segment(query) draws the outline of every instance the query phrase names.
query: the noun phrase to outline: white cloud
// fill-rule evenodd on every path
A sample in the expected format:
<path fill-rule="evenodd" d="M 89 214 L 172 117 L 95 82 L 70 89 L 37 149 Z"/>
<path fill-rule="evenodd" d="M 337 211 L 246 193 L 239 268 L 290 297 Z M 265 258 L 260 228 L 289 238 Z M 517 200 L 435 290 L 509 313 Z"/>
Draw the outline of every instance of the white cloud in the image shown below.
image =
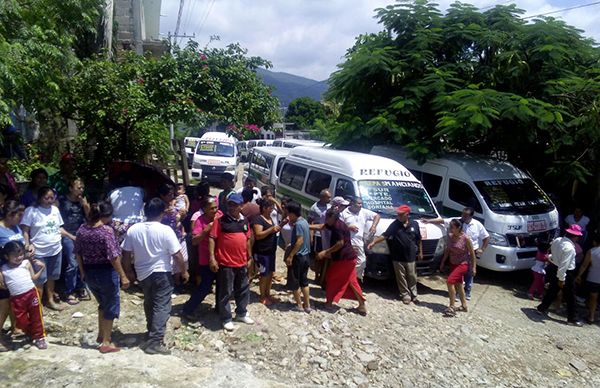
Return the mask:
<path fill-rule="evenodd" d="M 391 4 L 393 0 L 186 0 L 179 33 L 196 34 L 196 40 L 202 45 L 207 44 L 211 35 L 218 35 L 221 41 L 210 44 L 219 47 L 236 41 L 249 50 L 249 55 L 260 56 L 271 61 L 275 67 L 271 70 L 287 72 L 319 80 L 326 79 L 342 60 L 346 50 L 354 44 L 355 39 L 359 34 L 380 31 L 381 27 L 374 18 L 374 9 Z M 600 24 L 596 23 L 597 8 L 589 7 L 552 15 L 584 31 L 585 35 L 600 40 Z M 534 15 L 566 8 L 576 4 L 568 4 L 573 0 L 517 0 L 515 4 L 527 11 L 525 15 Z M 179 0 L 162 0 L 161 32 L 166 34 L 175 30 Z M 482 7 L 498 4 L 508 4 L 503 0 L 473 0 L 472 4 Z M 440 9 L 445 10 L 452 1 L 441 0 Z"/>

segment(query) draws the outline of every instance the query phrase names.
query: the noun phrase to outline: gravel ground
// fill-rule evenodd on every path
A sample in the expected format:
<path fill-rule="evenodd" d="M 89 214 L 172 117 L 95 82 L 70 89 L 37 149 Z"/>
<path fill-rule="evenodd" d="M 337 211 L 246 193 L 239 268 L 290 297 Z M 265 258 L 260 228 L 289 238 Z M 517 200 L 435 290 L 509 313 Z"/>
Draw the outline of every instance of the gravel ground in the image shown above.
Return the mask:
<path fill-rule="evenodd" d="M 285 291 L 283 283 L 276 283 L 274 289 L 281 302 L 269 308 L 258 303 L 257 284 L 253 284 L 249 312 L 257 323 L 251 326 L 240 324 L 233 333 L 224 332 L 212 308 L 215 299 L 211 294 L 197 312 L 198 321 L 188 322 L 175 316 L 170 319 L 167 341 L 173 352 L 173 356 L 147 356 L 137 347 L 142 341 L 145 326 L 142 307 L 143 295 L 135 290 L 122 294 L 122 316 L 116 325 L 115 341 L 125 349 L 116 354 L 102 355 L 93 347 L 96 334 L 95 302 L 83 302 L 60 313 L 46 312 L 50 346 L 48 350 L 40 351 L 24 343 L 17 343 L 18 350 L 0 356 L 0 380 L 10 386 L 42 384 L 53 386 L 119 386 L 127 384 L 143 387 L 183 384 L 195 386 L 347 386 L 351 387 L 476 386 L 516 387 L 600 386 L 599 328 L 595 325 L 578 328 L 564 325 L 565 317 L 552 313 L 545 319 L 533 312 L 537 303 L 522 297 L 529 273 L 497 274 L 481 270 L 475 286 L 469 312 L 453 318 L 444 318 L 442 312 L 447 302 L 444 279 L 439 276 L 421 277 L 419 286 L 421 306 L 404 305 L 397 299 L 393 282 L 369 282 L 365 285 L 369 314 L 363 317 L 353 312 L 355 302 L 343 300 L 336 312 L 327 312 L 320 308 L 324 302 L 324 292 L 315 285 L 310 286 L 315 308 L 311 314 L 290 311 L 292 296 Z M 176 314 L 188 295 L 180 295 L 173 299 Z M 72 318 L 74 312 L 82 312 L 83 318 Z M 278 272 L 283 273 L 280 258 Z"/>

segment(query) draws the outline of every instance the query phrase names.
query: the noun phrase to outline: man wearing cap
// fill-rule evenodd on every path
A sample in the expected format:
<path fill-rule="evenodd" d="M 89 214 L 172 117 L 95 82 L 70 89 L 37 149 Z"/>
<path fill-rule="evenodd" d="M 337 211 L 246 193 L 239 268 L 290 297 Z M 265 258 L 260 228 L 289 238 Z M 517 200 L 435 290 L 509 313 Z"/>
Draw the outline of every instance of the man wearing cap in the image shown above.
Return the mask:
<path fill-rule="evenodd" d="M 335 196 L 331 201 L 331 207 L 339 213 L 343 212 L 347 207 L 350 203 L 349 201 L 344 198 L 340 196 Z"/>
<path fill-rule="evenodd" d="M 549 259 L 549 263 L 546 267 L 546 278 L 549 282 L 549 287 L 541 303 L 537 308 L 540 313 L 545 314 L 558 295 L 559 291 L 563 290 L 563 296 L 567 303 L 567 323 L 571 325 L 579 327 L 583 325 L 581 321 L 577 319 L 576 313 L 575 282 L 576 255 L 575 244 L 583 234 L 580 225 L 574 224 L 565 230 L 565 236 L 554 239 L 550 246 L 551 254 Z"/>
<path fill-rule="evenodd" d="M 219 315 L 224 329 L 232 332 L 235 328 L 232 321 L 230 298 L 234 296 L 236 304 L 236 320 L 248 324 L 255 323 L 248 315 L 247 308 L 249 301 L 249 284 L 247 263 L 252 258 L 251 243 L 251 233 L 248 221 L 241 213 L 243 199 L 240 194 L 234 193 L 226 198 L 227 212 L 221 217 L 215 219 L 209 237 L 209 265 L 212 271 L 217 273 L 217 303 Z"/>
<path fill-rule="evenodd" d="M 228 214 L 228 207 L 227 200 L 228 196 L 234 193 L 235 181 L 235 177 L 232 173 L 224 172 L 221 176 L 221 181 L 220 186 L 222 190 L 218 197 L 218 202 L 219 210 L 224 214 Z"/>
<path fill-rule="evenodd" d="M 351 233 L 351 244 L 357 255 L 356 268 L 356 274 L 358 279 L 362 281 L 366 265 L 365 244 L 364 237 L 368 223 L 372 222 L 368 234 L 373 237 L 380 219 L 379 215 L 371 210 L 362 208 L 362 199 L 359 197 L 352 197 L 350 204 L 341 214 L 340 218 L 348 227 Z"/>
<path fill-rule="evenodd" d="M 423 256 L 420 230 L 417 222 L 408 218 L 411 210 L 408 205 L 402 205 L 396 209 L 397 215 L 397 219 L 393 221 L 384 233 L 376 238 L 368 245 L 367 249 L 372 249 L 374 245 L 387 240 L 393 265 L 400 296 L 404 304 L 409 304 L 412 302 L 418 305 L 417 290 L 416 259 L 421 260 Z"/>

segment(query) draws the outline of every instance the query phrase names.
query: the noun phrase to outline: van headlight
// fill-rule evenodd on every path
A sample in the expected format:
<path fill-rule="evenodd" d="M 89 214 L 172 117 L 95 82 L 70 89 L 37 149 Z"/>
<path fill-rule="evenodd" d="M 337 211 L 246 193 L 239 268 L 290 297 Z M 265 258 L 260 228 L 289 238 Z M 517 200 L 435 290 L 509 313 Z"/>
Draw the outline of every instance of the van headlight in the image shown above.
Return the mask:
<path fill-rule="evenodd" d="M 195 161 L 192 164 L 192 168 L 195 169 L 201 169 L 202 167 L 200 163 Z"/>
<path fill-rule="evenodd" d="M 234 172 L 236 170 L 236 166 L 234 165 L 230 165 L 226 167 L 225 170 L 226 171 L 230 172 Z"/>
<path fill-rule="evenodd" d="M 489 243 L 493 245 L 507 247 L 509 246 L 508 240 L 506 236 L 506 235 L 501 234 L 493 232 L 489 232 Z"/>
<path fill-rule="evenodd" d="M 371 250 L 370 249 L 370 253 L 376 254 L 389 255 L 390 253 L 387 241 L 383 241 L 373 246 Z"/>

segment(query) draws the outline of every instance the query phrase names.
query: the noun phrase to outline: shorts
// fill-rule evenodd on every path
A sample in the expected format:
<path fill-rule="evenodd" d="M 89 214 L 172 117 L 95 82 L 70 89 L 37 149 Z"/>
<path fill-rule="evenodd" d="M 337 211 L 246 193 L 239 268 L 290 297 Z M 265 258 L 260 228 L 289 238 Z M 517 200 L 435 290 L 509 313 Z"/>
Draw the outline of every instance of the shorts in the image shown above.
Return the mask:
<path fill-rule="evenodd" d="M 53 256 L 43 257 L 37 257 L 35 258 L 45 263 L 45 267 L 40 276 L 34 283 L 36 286 L 40 286 L 44 284 L 49 280 L 58 280 L 61 274 L 62 260 L 62 249 L 59 253 Z M 35 273 L 40 269 L 34 264 L 33 267 Z"/>
<path fill-rule="evenodd" d="M 592 281 L 586 281 L 586 286 L 587 290 L 591 293 L 599 293 L 600 291 L 600 283 L 590 282 Z"/>
<path fill-rule="evenodd" d="M 464 262 L 457 265 L 451 264 L 451 271 L 448 276 L 447 283 L 454 285 L 458 284 L 462 284 L 464 280 L 464 276 L 469 270 L 469 262 Z"/>
<path fill-rule="evenodd" d="M 10 295 L 8 289 L 0 289 L 0 300 L 7 299 L 9 299 Z"/>
<path fill-rule="evenodd" d="M 88 286 L 100 306 L 97 308 L 103 312 L 103 318 L 107 320 L 112 320 L 118 318 L 120 313 L 120 283 L 118 274 L 112 267 L 101 268 L 96 267 L 92 268 L 85 268 L 85 279 Z"/>
<path fill-rule="evenodd" d="M 254 256 L 255 263 L 258 264 L 259 272 L 260 276 L 267 276 L 275 271 L 275 263 L 276 259 L 274 254 L 263 254 L 255 253 Z"/>
<path fill-rule="evenodd" d="M 292 291 L 297 290 L 304 287 L 308 287 L 309 283 L 307 275 L 310 263 L 310 259 L 308 255 L 296 255 L 292 260 L 292 265 L 288 267 L 287 282 L 287 288 Z"/>

